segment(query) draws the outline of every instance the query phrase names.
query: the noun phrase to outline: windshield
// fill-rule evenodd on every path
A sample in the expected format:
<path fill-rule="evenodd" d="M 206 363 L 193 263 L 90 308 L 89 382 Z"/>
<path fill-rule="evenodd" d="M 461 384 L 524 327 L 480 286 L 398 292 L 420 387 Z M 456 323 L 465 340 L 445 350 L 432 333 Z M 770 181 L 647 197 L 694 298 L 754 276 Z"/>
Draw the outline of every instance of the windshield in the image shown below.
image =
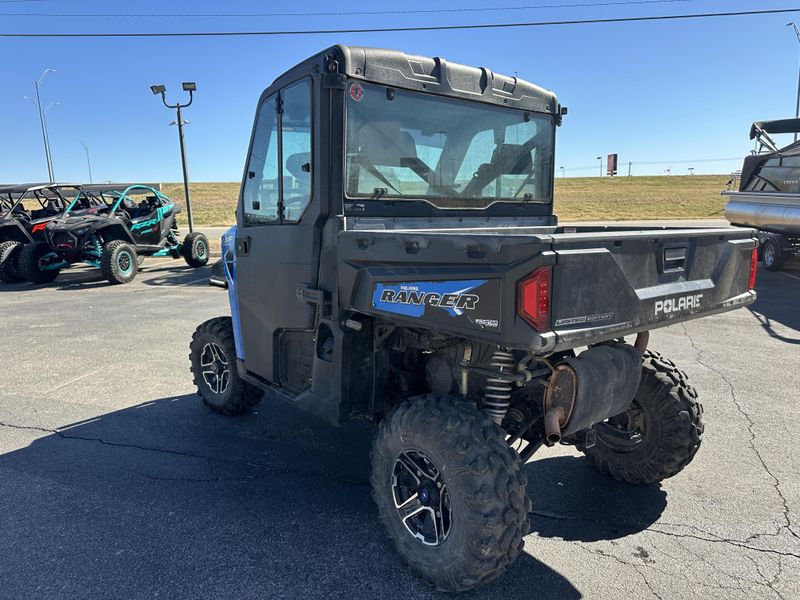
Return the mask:
<path fill-rule="evenodd" d="M 483 208 L 497 201 L 549 203 L 552 173 L 553 121 L 550 116 L 467 101 L 451 99 L 352 81 L 348 87 L 346 169 L 346 194 L 351 198 L 425 199 L 442 208 Z"/>

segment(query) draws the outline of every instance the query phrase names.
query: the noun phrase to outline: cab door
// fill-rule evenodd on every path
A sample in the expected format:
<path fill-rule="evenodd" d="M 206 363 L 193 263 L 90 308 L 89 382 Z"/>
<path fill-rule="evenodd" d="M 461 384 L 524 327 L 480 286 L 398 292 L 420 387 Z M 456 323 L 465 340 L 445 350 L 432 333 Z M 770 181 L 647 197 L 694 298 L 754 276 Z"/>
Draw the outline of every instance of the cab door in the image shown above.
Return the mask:
<path fill-rule="evenodd" d="M 286 331 L 312 331 L 315 319 L 315 306 L 298 300 L 298 290 L 314 286 L 317 279 L 319 257 L 318 226 L 320 211 L 317 191 L 312 189 L 314 162 L 312 155 L 312 132 L 314 120 L 312 80 L 306 77 L 263 99 L 259 107 L 239 204 L 236 243 L 236 293 L 239 312 L 241 341 L 240 356 L 248 372 L 270 382 L 279 383 L 278 368 L 280 338 Z M 306 352 L 311 355 L 312 347 L 310 342 Z"/>

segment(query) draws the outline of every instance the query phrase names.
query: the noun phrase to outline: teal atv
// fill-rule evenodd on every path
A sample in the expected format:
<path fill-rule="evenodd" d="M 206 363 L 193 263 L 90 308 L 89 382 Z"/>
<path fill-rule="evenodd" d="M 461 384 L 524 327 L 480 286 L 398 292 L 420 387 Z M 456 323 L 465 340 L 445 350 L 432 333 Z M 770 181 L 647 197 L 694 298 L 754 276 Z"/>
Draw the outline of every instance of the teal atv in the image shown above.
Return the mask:
<path fill-rule="evenodd" d="M 147 256 L 181 258 L 192 268 L 205 267 L 209 258 L 208 238 L 200 232 L 191 232 L 180 241 L 176 216 L 182 209 L 159 191 L 150 186 L 135 184 L 120 190 L 117 185 L 106 190 L 94 189 L 94 195 L 103 199 L 101 206 L 86 202 L 81 194 L 72 201 L 62 216 L 48 224 L 46 231 L 46 241 L 28 244 L 20 257 L 21 271 L 27 280 L 37 283 L 47 283 L 53 281 L 63 269 L 78 263 L 90 264 L 101 269 L 105 279 L 114 284 L 129 282 L 133 280 L 143 259 Z"/>

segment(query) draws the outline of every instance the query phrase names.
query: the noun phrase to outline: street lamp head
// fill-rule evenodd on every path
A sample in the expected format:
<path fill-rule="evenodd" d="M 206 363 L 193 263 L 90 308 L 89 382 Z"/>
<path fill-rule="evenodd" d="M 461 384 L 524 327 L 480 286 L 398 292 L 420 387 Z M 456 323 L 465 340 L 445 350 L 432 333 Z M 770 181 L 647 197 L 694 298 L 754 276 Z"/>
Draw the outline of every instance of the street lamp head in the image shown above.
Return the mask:
<path fill-rule="evenodd" d="M 196 83 L 194 82 L 182 82 L 182 87 L 184 91 L 192 92 L 196 91 Z"/>
<path fill-rule="evenodd" d="M 166 89 L 164 85 L 160 84 L 156 85 L 149 86 L 151 90 L 154 95 L 157 95 L 165 93 Z"/>
<path fill-rule="evenodd" d="M 40 86 L 43 80 L 48 73 L 54 73 L 57 71 L 54 69 L 50 68 L 46 68 L 42 73 L 36 83 L 37 89 L 39 85 Z"/>

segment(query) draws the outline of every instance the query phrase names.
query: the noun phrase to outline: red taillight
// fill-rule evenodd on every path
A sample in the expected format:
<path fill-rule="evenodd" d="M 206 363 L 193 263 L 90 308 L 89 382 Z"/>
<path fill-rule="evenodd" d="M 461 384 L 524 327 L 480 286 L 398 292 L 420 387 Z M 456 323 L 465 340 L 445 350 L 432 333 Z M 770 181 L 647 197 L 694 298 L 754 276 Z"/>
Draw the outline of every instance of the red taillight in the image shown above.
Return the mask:
<path fill-rule="evenodd" d="M 518 285 L 518 313 L 536 329 L 541 332 L 549 330 L 551 289 L 551 267 L 541 267 L 533 272 L 529 277 L 520 281 Z"/>
<path fill-rule="evenodd" d="M 750 263 L 750 267 L 748 289 L 752 291 L 755 287 L 757 269 L 758 259 L 758 251 L 756 246 L 752 251 Z"/>

